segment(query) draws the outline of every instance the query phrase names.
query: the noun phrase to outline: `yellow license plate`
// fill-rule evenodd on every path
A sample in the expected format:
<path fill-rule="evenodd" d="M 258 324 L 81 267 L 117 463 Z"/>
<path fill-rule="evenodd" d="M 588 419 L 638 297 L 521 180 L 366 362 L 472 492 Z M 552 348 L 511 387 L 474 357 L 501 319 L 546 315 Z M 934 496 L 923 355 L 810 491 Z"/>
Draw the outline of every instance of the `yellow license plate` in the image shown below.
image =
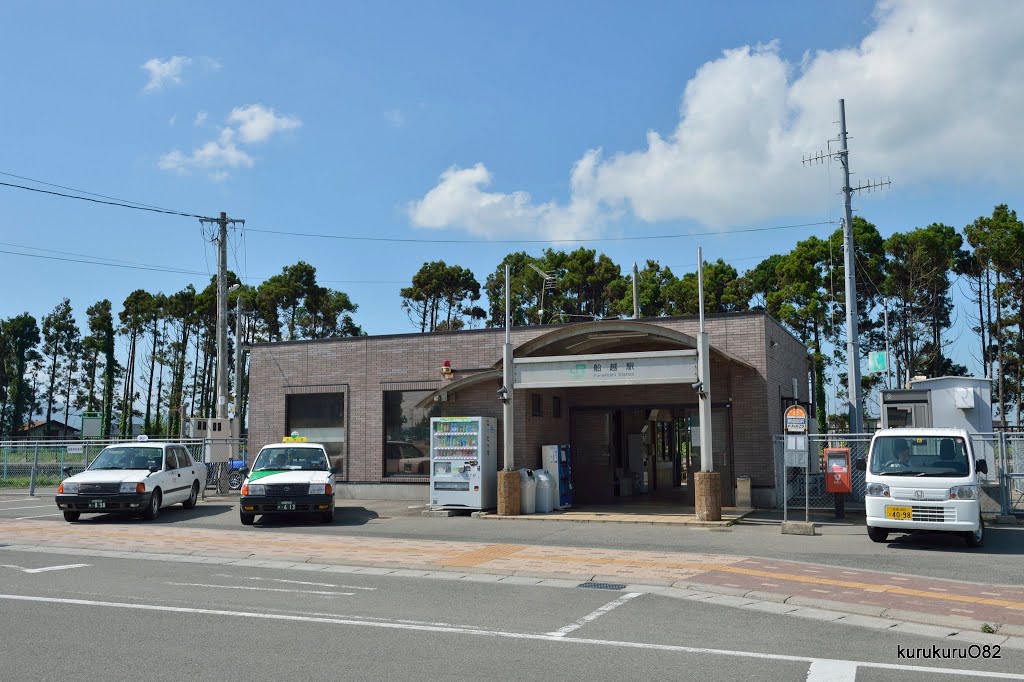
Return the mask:
<path fill-rule="evenodd" d="M 902 507 L 886 506 L 886 518 L 890 519 L 905 520 L 912 520 L 912 507 Z"/>

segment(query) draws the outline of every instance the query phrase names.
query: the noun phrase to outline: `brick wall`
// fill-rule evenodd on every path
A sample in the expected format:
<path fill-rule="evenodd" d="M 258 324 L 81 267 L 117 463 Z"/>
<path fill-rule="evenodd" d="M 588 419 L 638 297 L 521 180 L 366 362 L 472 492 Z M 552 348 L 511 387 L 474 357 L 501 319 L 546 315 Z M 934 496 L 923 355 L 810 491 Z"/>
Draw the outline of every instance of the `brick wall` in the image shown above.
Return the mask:
<path fill-rule="evenodd" d="M 448 383 L 438 372 L 443 360 L 451 360 L 456 380 L 494 366 L 500 360 L 505 331 L 499 329 L 264 344 L 252 347 L 250 390 L 250 441 L 253 451 L 285 435 L 285 395 L 296 392 L 345 392 L 347 403 L 347 481 L 383 482 L 383 394 L 385 390 L 435 389 Z M 780 391 L 789 395 L 792 375 L 801 380 L 802 399 L 806 400 L 806 352 L 802 345 L 771 318 L 759 312 L 707 316 L 706 325 L 713 348 L 711 399 L 717 404 L 732 400 L 734 474 L 752 476 L 755 485 L 774 485 L 770 438 L 781 426 Z M 515 410 L 517 465 L 539 466 L 539 445 L 569 442 L 569 409 L 574 405 L 643 406 L 696 405 L 696 395 L 689 385 L 654 385 L 610 388 L 535 391 L 543 397 L 543 417 L 532 417 L 529 390 L 516 391 Z M 442 414 L 495 416 L 499 418 L 499 454 L 503 463 L 502 406 L 495 393 L 500 381 L 487 381 L 451 394 L 448 402 L 438 403 Z M 697 318 L 663 318 L 644 321 L 695 336 L 698 326 Z M 514 328 L 512 338 L 514 347 L 566 325 Z M 562 397 L 562 419 L 551 417 L 552 396 Z M 749 364 L 750 368 L 727 360 L 713 350 L 723 351 Z M 773 339 L 779 344 L 774 348 L 767 347 Z"/>

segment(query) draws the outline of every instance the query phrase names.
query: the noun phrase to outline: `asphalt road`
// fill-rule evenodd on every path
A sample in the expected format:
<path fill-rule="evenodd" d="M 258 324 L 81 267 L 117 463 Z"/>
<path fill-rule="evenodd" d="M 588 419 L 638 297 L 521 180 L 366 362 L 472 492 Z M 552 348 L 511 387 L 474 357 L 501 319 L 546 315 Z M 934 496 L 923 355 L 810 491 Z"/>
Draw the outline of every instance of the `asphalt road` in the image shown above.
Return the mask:
<path fill-rule="evenodd" d="M 68 556 L 0 549 L 0 640 L 3 644 L 2 675 L 5 679 L 48 680 L 65 678 L 126 679 L 514 679 L 605 680 L 619 679 L 784 680 L 926 680 L 946 678 L 945 672 L 972 678 L 980 672 L 1011 674 L 1021 670 L 1021 650 L 1002 650 L 1000 660 L 899 660 L 899 648 L 958 647 L 968 652 L 968 645 L 790 616 L 783 616 L 660 595 L 589 589 L 331 572 Z"/>
<path fill-rule="evenodd" d="M 251 530 L 254 534 L 266 529 L 287 533 L 448 540 L 663 551 L 695 551 L 801 561 L 812 563 L 995 584 L 1020 585 L 1021 562 L 1024 557 L 1024 526 L 990 526 L 984 548 L 969 550 L 959 537 L 936 534 L 893 536 L 888 544 L 871 543 L 861 521 L 820 523 L 817 537 L 781 535 L 776 514 L 764 513 L 727 528 L 704 528 L 647 524 L 583 523 L 572 522 L 480 519 L 467 517 L 422 518 L 422 507 L 411 502 L 339 500 L 335 523 L 329 526 L 290 517 L 262 517 Z M 241 529 L 236 495 L 209 498 L 190 512 L 178 506 L 164 511 L 155 523 L 188 527 Z M 0 519 L 60 520 L 52 495 L 41 492 L 36 498 L 0 493 Z M 114 524 L 146 522 L 112 515 L 83 516 L 83 524 Z"/>

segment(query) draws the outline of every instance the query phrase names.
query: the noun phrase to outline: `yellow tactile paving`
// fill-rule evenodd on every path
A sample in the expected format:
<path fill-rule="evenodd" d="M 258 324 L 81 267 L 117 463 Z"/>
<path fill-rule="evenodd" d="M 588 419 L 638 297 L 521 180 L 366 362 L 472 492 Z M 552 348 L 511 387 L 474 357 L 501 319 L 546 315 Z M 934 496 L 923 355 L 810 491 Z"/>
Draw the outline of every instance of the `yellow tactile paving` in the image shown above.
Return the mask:
<path fill-rule="evenodd" d="M 456 558 L 442 561 L 443 565 L 450 566 L 472 567 L 479 566 L 493 560 L 513 555 L 523 550 L 528 549 L 526 546 L 498 544 L 500 545 L 493 545 L 459 555 Z"/>

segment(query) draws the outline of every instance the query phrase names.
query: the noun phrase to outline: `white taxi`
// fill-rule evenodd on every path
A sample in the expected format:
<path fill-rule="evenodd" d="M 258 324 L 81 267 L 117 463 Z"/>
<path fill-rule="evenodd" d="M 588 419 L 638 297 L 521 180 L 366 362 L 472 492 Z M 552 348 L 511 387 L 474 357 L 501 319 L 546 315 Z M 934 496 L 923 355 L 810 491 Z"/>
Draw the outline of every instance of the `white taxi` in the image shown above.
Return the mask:
<path fill-rule="evenodd" d="M 145 436 L 139 436 L 137 441 L 114 444 L 103 449 L 85 471 L 67 478 L 60 483 L 54 500 L 68 522 L 78 521 L 82 513 L 121 513 L 140 514 L 147 520 L 155 519 L 162 508 L 179 502 L 187 509 L 195 508 L 202 484 L 206 481 L 206 465 L 193 460 L 187 448 L 179 444 L 148 441 Z"/>
<path fill-rule="evenodd" d="M 243 525 L 253 525 L 256 515 L 273 514 L 316 513 L 324 523 L 333 523 L 335 511 L 334 496 L 335 473 L 323 445 L 307 442 L 301 437 L 290 437 L 281 443 L 264 446 L 254 460 L 250 469 L 244 470 L 246 477 L 241 488 L 240 505 L 240 520 Z"/>

